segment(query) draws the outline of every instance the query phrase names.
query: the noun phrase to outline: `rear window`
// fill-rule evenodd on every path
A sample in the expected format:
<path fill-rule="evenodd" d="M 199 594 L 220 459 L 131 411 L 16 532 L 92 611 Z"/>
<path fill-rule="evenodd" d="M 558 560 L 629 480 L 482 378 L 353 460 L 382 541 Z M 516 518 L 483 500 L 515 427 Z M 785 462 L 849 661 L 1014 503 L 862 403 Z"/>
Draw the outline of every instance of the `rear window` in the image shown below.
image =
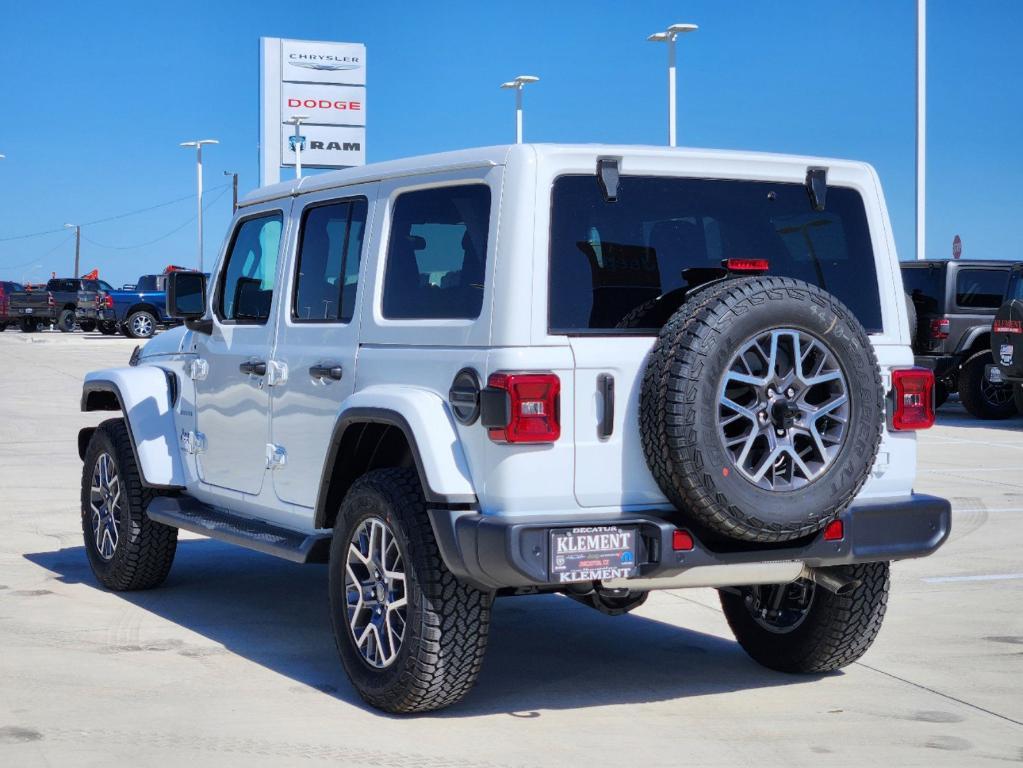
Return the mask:
<path fill-rule="evenodd" d="M 656 333 L 666 318 L 648 308 L 678 304 L 658 299 L 672 293 L 674 297 L 720 273 L 724 258 L 759 258 L 769 260 L 771 275 L 799 278 L 828 290 L 849 306 L 870 333 L 883 330 L 874 257 L 861 195 L 849 188 L 829 187 L 824 212 L 814 211 L 804 185 L 762 182 L 629 176 L 620 177 L 617 202 L 605 202 L 595 176 L 564 176 L 555 181 L 552 203 L 549 324 L 551 333 Z"/>
<path fill-rule="evenodd" d="M 79 281 L 74 279 L 51 279 L 47 284 L 46 288 L 50 291 L 61 292 L 77 292 L 79 288 Z"/>
<path fill-rule="evenodd" d="M 166 280 L 166 275 L 146 275 L 139 278 L 137 283 L 134 289 L 140 292 L 157 291 L 165 290 Z"/>
<path fill-rule="evenodd" d="M 960 269 L 956 276 L 956 303 L 958 307 L 978 309 L 996 309 L 1001 305 L 1006 292 L 1009 275 L 1008 270 L 979 269 Z"/>
<path fill-rule="evenodd" d="M 902 266 L 902 272 L 903 286 L 906 293 L 912 298 L 918 314 L 942 314 L 945 298 L 945 272 L 944 265 L 929 264 L 918 266 Z"/>

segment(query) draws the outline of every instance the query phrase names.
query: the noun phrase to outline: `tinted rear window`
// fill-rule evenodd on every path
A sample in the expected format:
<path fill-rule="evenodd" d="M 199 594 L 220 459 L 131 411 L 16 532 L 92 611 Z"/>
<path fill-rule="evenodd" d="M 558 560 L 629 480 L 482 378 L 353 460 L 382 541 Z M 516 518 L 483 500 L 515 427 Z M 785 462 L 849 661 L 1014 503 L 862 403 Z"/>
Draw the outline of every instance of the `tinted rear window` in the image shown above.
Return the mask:
<path fill-rule="evenodd" d="M 1007 287 L 1009 275 L 1008 270 L 977 269 L 960 269 L 956 277 L 956 303 L 959 307 L 981 309 L 997 309 L 1002 303 Z"/>
<path fill-rule="evenodd" d="M 47 290 L 59 292 L 78 292 L 80 281 L 73 279 L 51 279 L 47 284 Z"/>
<path fill-rule="evenodd" d="M 828 290 L 849 306 L 869 332 L 880 332 L 882 324 L 875 264 L 862 198 L 854 189 L 829 187 L 825 212 L 814 212 L 804 185 L 761 182 L 628 176 L 621 176 L 617 202 L 605 202 L 595 176 L 564 176 L 555 181 L 552 206 L 549 321 L 551 333 L 656 333 L 660 326 L 650 321 L 646 308 L 666 294 L 680 295 L 720 271 L 722 260 L 730 258 L 760 258 L 769 260 L 771 275 L 799 278 Z"/>

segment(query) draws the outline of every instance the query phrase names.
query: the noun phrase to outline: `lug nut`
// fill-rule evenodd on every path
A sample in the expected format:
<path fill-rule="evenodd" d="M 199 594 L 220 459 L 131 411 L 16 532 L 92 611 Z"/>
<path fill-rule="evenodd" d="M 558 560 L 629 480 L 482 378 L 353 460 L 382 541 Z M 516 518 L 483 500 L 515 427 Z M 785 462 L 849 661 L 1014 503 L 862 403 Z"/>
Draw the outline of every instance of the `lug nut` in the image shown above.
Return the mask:
<path fill-rule="evenodd" d="M 794 397 L 795 393 L 794 389 L 790 387 L 786 392 L 786 394 L 789 398 Z"/>

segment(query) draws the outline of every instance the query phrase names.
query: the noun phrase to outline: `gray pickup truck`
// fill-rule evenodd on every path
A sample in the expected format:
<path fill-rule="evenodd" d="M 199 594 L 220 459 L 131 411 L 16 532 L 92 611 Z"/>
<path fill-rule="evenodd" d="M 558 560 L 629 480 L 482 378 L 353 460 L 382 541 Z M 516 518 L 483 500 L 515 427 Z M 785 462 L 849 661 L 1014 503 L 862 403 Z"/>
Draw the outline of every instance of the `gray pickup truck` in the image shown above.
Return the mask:
<path fill-rule="evenodd" d="M 104 280 L 84 278 L 51 278 L 45 286 L 34 286 L 23 291 L 12 293 L 9 302 L 9 315 L 18 321 L 23 332 L 33 332 L 45 325 L 55 325 L 63 332 L 74 331 L 77 321 L 77 310 L 79 306 L 94 306 L 99 292 L 114 290 Z M 84 331 L 94 330 L 94 322 L 84 321 L 80 326 Z"/>
<path fill-rule="evenodd" d="M 939 407 L 951 392 L 958 392 L 962 404 L 973 417 L 984 419 L 1006 419 L 1018 414 L 1010 386 L 990 380 L 986 372 L 993 362 L 991 350 L 991 326 L 996 313 L 1002 304 L 1011 269 L 1017 262 L 1005 260 L 920 260 L 901 264 L 904 289 L 912 301 L 916 316 L 913 338 L 913 348 L 916 365 L 933 370 L 935 377 L 935 403 Z"/>

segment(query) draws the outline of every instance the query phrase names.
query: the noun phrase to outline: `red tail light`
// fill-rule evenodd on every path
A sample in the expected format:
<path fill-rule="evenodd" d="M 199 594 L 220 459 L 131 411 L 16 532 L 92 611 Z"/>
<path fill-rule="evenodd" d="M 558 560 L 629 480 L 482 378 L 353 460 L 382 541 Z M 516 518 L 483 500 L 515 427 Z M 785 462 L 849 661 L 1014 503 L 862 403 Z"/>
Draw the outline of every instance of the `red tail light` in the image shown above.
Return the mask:
<path fill-rule="evenodd" d="M 994 320 L 992 330 L 995 333 L 1023 334 L 1023 322 L 1016 320 Z"/>
<path fill-rule="evenodd" d="M 892 416 L 892 425 L 894 430 L 915 430 L 931 428 L 935 420 L 934 407 L 934 376 L 932 371 L 924 368 L 915 367 L 892 371 L 892 379 L 894 395 L 894 410 Z"/>
<path fill-rule="evenodd" d="M 101 309 L 113 309 L 114 303 L 111 295 L 98 295 L 97 298 L 97 307 Z"/>
<path fill-rule="evenodd" d="M 727 270 L 735 272 L 766 272 L 769 268 L 769 262 L 767 259 L 749 258 L 730 258 L 723 261 L 723 265 Z"/>
<path fill-rule="evenodd" d="M 826 541 L 841 541 L 844 537 L 844 522 L 840 519 L 836 519 L 828 523 L 823 532 L 823 539 Z"/>
<path fill-rule="evenodd" d="M 48 292 L 48 306 L 55 306 L 55 301 L 53 296 L 52 293 Z"/>
<path fill-rule="evenodd" d="M 935 318 L 930 321 L 930 335 L 933 340 L 944 340 L 948 338 L 949 334 L 950 322 L 948 318 Z"/>
<path fill-rule="evenodd" d="M 494 441 L 512 443 L 548 443 L 557 441 L 560 436 L 560 379 L 553 373 L 496 373 L 489 376 L 488 387 L 506 392 L 508 422 L 504 427 L 489 428 L 489 436 Z"/>

